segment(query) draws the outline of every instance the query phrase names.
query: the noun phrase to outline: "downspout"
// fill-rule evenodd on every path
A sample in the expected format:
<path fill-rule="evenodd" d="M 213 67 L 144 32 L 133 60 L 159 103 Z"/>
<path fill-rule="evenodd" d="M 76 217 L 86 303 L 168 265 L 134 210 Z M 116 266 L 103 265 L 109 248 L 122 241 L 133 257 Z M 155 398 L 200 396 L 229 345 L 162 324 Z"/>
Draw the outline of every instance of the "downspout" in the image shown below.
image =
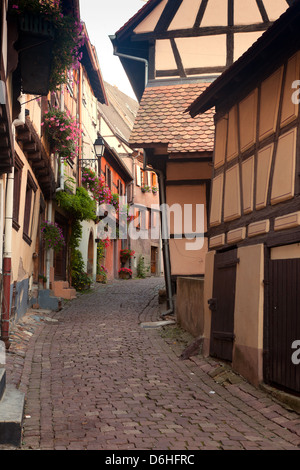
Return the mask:
<path fill-rule="evenodd" d="M 114 35 L 110 35 L 109 37 L 113 45 L 113 55 L 118 56 L 118 57 L 136 61 L 143 62 L 145 65 L 145 81 L 144 85 L 145 89 L 148 83 L 148 71 L 149 67 L 148 60 L 140 57 L 132 56 L 127 54 L 121 53 L 117 51 L 117 47 L 113 42 L 116 38 L 116 36 Z"/>
<path fill-rule="evenodd" d="M 14 168 L 13 166 L 11 173 L 7 176 L 5 217 L 4 251 L 3 252 L 3 295 L 2 304 L 1 327 L 1 339 L 5 344 L 7 350 L 10 346 L 9 334 L 10 312 L 10 294 L 11 276 L 12 238 L 13 201 L 14 189 Z"/>
<path fill-rule="evenodd" d="M 56 190 L 56 194 L 58 192 L 64 191 L 64 184 L 65 180 L 64 175 L 64 165 L 63 161 L 60 160 L 59 163 L 60 168 L 59 173 L 59 186 Z M 64 105 L 64 88 L 62 84 L 61 87 L 61 97 L 60 110 L 63 111 L 64 111 L 65 106 Z M 57 155 L 57 157 L 56 162 L 59 157 L 59 155 Z"/>
<path fill-rule="evenodd" d="M 144 164 L 144 171 L 154 171 L 158 174 L 159 178 L 159 189 L 161 208 L 162 236 L 162 241 L 163 249 L 165 264 L 165 277 L 166 281 L 167 301 L 169 307 L 167 311 L 161 313 L 161 316 L 164 316 L 174 314 L 174 305 L 172 291 L 170 260 L 169 248 L 168 229 L 166 206 L 165 185 L 165 177 L 164 173 L 160 170 L 148 168 Z M 144 154 L 144 163 L 145 161 L 145 152 Z"/>
<path fill-rule="evenodd" d="M 46 289 L 50 290 L 50 269 L 51 255 L 51 251 L 53 250 L 48 249 L 46 252 Z M 48 210 L 47 217 L 48 222 L 52 222 L 52 200 L 49 200 L 48 205 L 47 212 Z"/>
<path fill-rule="evenodd" d="M 78 179 L 77 184 L 79 188 L 82 185 L 81 182 L 81 161 L 83 152 L 82 145 L 83 145 L 82 140 L 82 94 L 83 80 L 82 67 L 80 64 L 79 71 L 79 75 L 78 96 L 78 117 L 80 133 L 79 142 L 78 162 L 77 171 L 77 177 Z"/>

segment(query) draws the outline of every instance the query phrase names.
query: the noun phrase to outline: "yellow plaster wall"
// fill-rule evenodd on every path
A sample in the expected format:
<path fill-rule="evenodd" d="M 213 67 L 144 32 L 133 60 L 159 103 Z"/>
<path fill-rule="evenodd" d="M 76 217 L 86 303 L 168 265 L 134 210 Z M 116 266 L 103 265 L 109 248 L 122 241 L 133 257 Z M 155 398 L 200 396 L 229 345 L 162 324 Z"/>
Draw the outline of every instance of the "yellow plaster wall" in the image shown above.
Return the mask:
<path fill-rule="evenodd" d="M 263 82 L 261 86 L 260 108 L 259 131 L 259 139 L 262 140 L 270 135 L 275 132 L 277 122 L 281 88 L 283 72 L 283 67 L 281 67 Z"/>
<path fill-rule="evenodd" d="M 169 26 L 168 30 L 187 29 L 193 27 L 195 20 L 197 14 L 202 0 L 184 0 L 173 19 Z"/>
<path fill-rule="evenodd" d="M 224 164 L 225 162 L 227 137 L 228 115 L 226 115 L 216 123 L 215 149 L 214 156 L 214 168 L 218 168 Z"/>
<path fill-rule="evenodd" d="M 209 0 L 208 4 L 205 11 L 202 22 L 201 23 L 201 27 L 216 26 L 227 26 L 228 22 L 228 9 L 227 2 L 223 0 Z"/>
<path fill-rule="evenodd" d="M 170 218 L 170 234 L 181 234 L 184 232 L 184 217 L 188 220 L 190 219 L 185 214 L 185 205 L 190 205 L 192 209 L 192 217 L 189 231 L 185 230 L 188 233 L 201 231 L 201 234 L 207 230 L 206 209 L 206 184 L 196 185 L 190 186 L 186 185 L 172 186 L 167 186 L 166 191 L 166 201 L 169 207 L 176 209 L 177 206 L 179 210 L 178 216 L 178 220 L 172 215 Z M 202 225 L 202 220 L 200 221 L 198 216 L 198 223 L 200 230 L 196 227 L 197 220 L 196 216 L 196 204 L 203 204 L 203 211 L 204 219 Z"/>
<path fill-rule="evenodd" d="M 243 210 L 245 214 L 252 212 L 253 208 L 253 202 L 254 180 L 254 156 L 252 156 L 246 160 L 242 164 L 242 183 L 243 205 Z"/>
<path fill-rule="evenodd" d="M 241 216 L 241 205 L 240 188 L 239 167 L 240 166 L 236 165 L 226 171 L 225 182 L 224 207 L 224 221 L 230 221 L 235 219 Z"/>
<path fill-rule="evenodd" d="M 212 175 L 212 170 L 211 165 L 207 162 L 187 162 L 185 163 L 167 162 L 166 177 L 167 181 L 170 180 L 208 179 L 210 180 Z"/>
<path fill-rule="evenodd" d="M 12 282 L 16 281 L 20 281 L 31 275 L 33 271 L 33 261 L 32 254 L 34 253 L 36 244 L 36 239 L 38 228 L 40 201 L 40 193 L 39 186 L 32 200 L 32 207 L 30 227 L 31 238 L 32 242 L 30 247 L 23 239 L 23 226 L 27 178 L 28 169 L 38 187 L 38 183 L 33 173 L 30 168 L 29 164 L 21 149 L 17 143 L 15 143 L 15 149 L 19 157 L 24 164 L 22 171 L 20 194 L 19 215 L 19 222 L 20 228 L 17 232 L 13 227 L 12 232 L 12 244 L 13 248 L 12 259 Z"/>
<path fill-rule="evenodd" d="M 256 189 L 256 209 L 258 210 L 266 207 L 267 202 L 267 198 L 269 183 L 270 170 L 274 146 L 274 143 L 264 148 L 258 152 L 257 161 Z"/>
<path fill-rule="evenodd" d="M 237 106 L 235 106 L 229 111 L 228 118 L 228 128 L 227 151 L 227 161 L 229 161 L 238 156 L 238 131 L 237 110 Z"/>
<path fill-rule="evenodd" d="M 294 197 L 295 173 L 296 147 L 297 128 L 294 128 L 279 137 L 277 150 L 275 160 L 274 174 L 272 184 L 271 203 L 275 204 Z"/>
<path fill-rule="evenodd" d="M 199 63 L 203 67 L 226 66 L 226 35 L 221 34 L 221 35 L 184 38 L 176 38 L 175 41 L 179 51 L 182 61 L 184 69 L 199 67 Z M 209 51 L 209 54 L 206 52 Z"/>
<path fill-rule="evenodd" d="M 233 360 L 233 364 L 234 368 L 253 380 L 253 377 L 258 383 L 262 378 L 262 366 L 263 332 L 264 300 L 264 287 L 263 283 L 264 275 L 264 246 L 261 244 L 238 248 L 238 254 L 239 262 L 237 266 L 236 279 L 236 292 L 235 303 L 234 326 L 235 340 Z"/>
<path fill-rule="evenodd" d="M 299 110 L 299 104 L 293 102 L 292 95 L 297 89 L 292 89 L 292 85 L 295 80 L 299 80 L 300 76 L 300 51 L 288 60 L 286 75 L 284 86 L 284 91 L 282 108 L 281 119 L 281 127 L 288 124 L 297 118 Z M 300 95 L 295 95 L 298 97 Z"/>
<path fill-rule="evenodd" d="M 293 259 L 297 259 L 300 258 L 300 243 L 296 243 L 296 244 L 289 245 L 277 247 L 272 248 L 270 254 L 271 260 Z"/>
<path fill-rule="evenodd" d="M 221 222 L 222 212 L 223 190 L 224 175 L 222 174 L 219 175 L 213 179 L 212 184 L 212 195 L 211 199 L 210 220 L 210 226 L 215 226 L 220 224 Z"/>
<path fill-rule="evenodd" d="M 165 39 L 161 40 L 157 40 L 156 43 L 155 50 L 156 48 L 155 61 L 155 66 L 156 70 L 161 70 L 176 69 L 177 67 L 172 48 L 171 43 L 169 39 Z"/>
<path fill-rule="evenodd" d="M 234 23 L 237 25 L 251 24 L 255 24 L 262 23 L 262 18 L 260 13 L 256 1 L 252 0 L 245 2 L 245 0 L 234 0 Z"/>
<path fill-rule="evenodd" d="M 256 137 L 257 110 L 257 96 L 258 94 L 257 89 L 252 92 L 243 100 L 239 104 L 240 127 L 240 131 L 241 151 L 244 151 L 251 147 L 255 143 Z"/>
<path fill-rule="evenodd" d="M 214 267 L 215 251 L 211 251 L 206 254 L 205 261 L 205 268 L 204 291 L 204 323 L 203 334 L 204 338 L 203 349 L 203 355 L 208 357 L 209 353 L 209 346 L 211 330 L 211 311 L 208 305 L 208 300 L 213 297 L 213 279 Z"/>
<path fill-rule="evenodd" d="M 200 240 L 188 240 L 183 238 L 181 239 L 170 239 L 169 242 L 170 251 L 171 269 L 171 275 L 200 275 L 205 273 L 205 257 L 208 247 L 207 239 L 203 239 L 203 245 L 201 249 L 187 250 L 187 245 L 191 247 L 193 242 L 195 247 L 200 246 Z"/>
<path fill-rule="evenodd" d="M 259 32 L 242 32 L 234 34 L 234 61 L 236 60 L 250 48 L 254 42 L 256 42 L 258 38 L 262 35 L 263 31 Z"/>
<path fill-rule="evenodd" d="M 168 0 L 162 0 L 156 8 L 139 24 L 137 26 L 134 30 L 135 33 L 145 33 L 153 31 L 164 9 L 166 5 Z"/>

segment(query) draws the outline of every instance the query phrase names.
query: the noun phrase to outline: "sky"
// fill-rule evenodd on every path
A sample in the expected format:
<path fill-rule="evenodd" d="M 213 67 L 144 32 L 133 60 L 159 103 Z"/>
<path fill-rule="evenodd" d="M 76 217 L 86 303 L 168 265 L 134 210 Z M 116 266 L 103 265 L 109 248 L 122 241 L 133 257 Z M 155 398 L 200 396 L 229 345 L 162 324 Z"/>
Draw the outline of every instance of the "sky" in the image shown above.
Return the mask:
<path fill-rule="evenodd" d="M 113 48 L 108 35 L 114 35 L 138 10 L 144 6 L 146 0 L 80 0 L 81 20 L 85 22 L 91 43 L 96 49 L 102 75 L 104 80 L 112 85 L 116 85 L 122 92 L 135 99 L 136 99 L 119 58 L 113 55 Z"/>

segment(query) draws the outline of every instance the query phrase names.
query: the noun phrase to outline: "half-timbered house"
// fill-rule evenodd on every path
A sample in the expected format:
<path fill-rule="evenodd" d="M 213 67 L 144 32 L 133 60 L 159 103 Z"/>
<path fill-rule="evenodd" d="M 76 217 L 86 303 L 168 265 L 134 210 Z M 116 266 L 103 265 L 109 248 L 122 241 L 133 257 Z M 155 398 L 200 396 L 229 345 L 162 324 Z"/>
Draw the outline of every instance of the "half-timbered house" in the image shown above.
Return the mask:
<path fill-rule="evenodd" d="M 206 259 L 204 348 L 206 354 L 231 362 L 234 368 L 256 385 L 262 381 L 293 392 L 300 392 L 299 364 L 292 359 L 300 337 L 299 306 L 300 259 L 299 166 L 300 159 L 299 132 L 300 37 L 298 25 L 300 18 L 300 4 L 296 1 L 240 59 L 207 89 L 189 108 L 190 115 L 195 116 L 215 106 L 216 131 L 209 227 L 209 252 Z"/>
<path fill-rule="evenodd" d="M 216 0 L 151 0 L 111 38 L 115 53 L 121 61 L 140 103 L 140 107 L 130 139 L 131 146 L 144 149 L 144 167 L 150 167 L 158 173 L 160 185 L 160 203 L 183 212 L 186 206 L 191 205 L 193 222 L 184 229 L 183 216 L 181 223 L 168 222 L 168 215 L 162 214 L 164 267 L 170 310 L 174 309 L 172 298 L 175 292 L 178 278 L 197 277 L 202 285 L 205 271 L 205 256 L 208 246 L 206 237 L 212 162 L 214 131 L 213 108 L 193 119 L 185 111 L 187 102 L 191 102 L 200 94 L 228 67 L 241 56 L 288 6 L 289 2 L 284 0 L 260 1 Z M 204 206 L 204 214 L 200 223 L 196 225 L 197 204 Z M 202 333 L 201 327 L 191 329 L 197 335 Z M 185 306 L 189 302 L 185 295 Z M 194 316 L 200 316 L 198 310 Z"/>

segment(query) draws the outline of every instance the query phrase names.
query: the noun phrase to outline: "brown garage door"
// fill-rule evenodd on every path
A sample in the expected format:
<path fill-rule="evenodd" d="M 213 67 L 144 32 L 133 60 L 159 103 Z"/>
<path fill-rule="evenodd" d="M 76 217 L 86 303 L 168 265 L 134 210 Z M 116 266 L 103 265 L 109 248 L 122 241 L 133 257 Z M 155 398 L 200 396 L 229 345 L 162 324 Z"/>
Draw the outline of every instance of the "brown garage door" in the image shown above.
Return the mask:
<path fill-rule="evenodd" d="M 300 259 L 274 259 L 269 262 L 268 304 L 267 327 L 267 337 L 266 354 L 267 367 L 265 367 L 265 379 L 270 383 L 294 392 L 300 393 L 300 364 L 294 363 L 292 356 L 295 351 L 292 347 L 293 343 L 300 340 Z"/>

